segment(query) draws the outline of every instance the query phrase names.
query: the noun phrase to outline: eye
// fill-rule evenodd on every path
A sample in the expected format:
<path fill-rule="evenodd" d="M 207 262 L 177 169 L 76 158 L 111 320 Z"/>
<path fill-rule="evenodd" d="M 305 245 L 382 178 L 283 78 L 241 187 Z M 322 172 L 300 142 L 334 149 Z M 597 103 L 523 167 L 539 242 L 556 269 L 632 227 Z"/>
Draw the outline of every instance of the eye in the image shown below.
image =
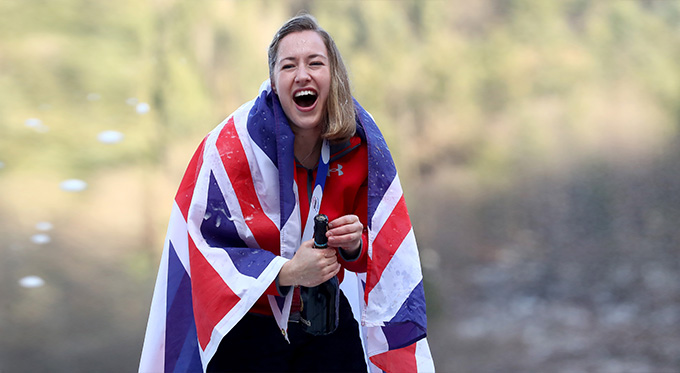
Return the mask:
<path fill-rule="evenodd" d="M 324 66 L 324 63 L 320 61 L 314 61 L 310 63 L 310 66 Z"/>
<path fill-rule="evenodd" d="M 282 70 L 286 70 L 294 68 L 294 65 L 292 64 L 286 64 L 281 67 Z"/>

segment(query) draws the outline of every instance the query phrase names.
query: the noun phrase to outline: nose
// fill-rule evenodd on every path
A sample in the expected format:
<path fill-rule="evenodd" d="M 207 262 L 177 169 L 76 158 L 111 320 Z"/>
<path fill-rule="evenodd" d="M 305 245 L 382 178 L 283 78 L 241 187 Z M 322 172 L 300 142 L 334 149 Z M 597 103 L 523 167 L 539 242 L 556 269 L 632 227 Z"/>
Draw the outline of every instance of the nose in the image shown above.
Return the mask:
<path fill-rule="evenodd" d="M 305 82 L 310 80 L 311 78 L 306 66 L 302 65 L 304 66 L 300 66 L 297 70 L 296 76 L 295 78 L 296 82 Z"/>

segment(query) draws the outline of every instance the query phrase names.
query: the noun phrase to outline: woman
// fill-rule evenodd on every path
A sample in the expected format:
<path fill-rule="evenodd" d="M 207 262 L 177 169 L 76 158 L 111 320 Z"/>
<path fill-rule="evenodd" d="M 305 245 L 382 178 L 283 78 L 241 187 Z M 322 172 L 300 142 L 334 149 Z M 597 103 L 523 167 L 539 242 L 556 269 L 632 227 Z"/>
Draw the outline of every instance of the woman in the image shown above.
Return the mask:
<path fill-rule="evenodd" d="M 337 275 L 343 267 L 350 267 L 356 272 L 366 272 L 366 250 L 361 251 L 363 224 L 355 213 L 361 214 L 365 223 L 367 163 L 365 143 L 359 152 L 360 140 L 355 134 L 356 125 L 353 105 L 338 105 L 340 101 L 351 102 L 347 73 L 333 41 L 327 33 L 319 28 L 310 16 L 301 16 L 290 21 L 278 32 L 269 49 L 269 63 L 271 87 L 278 98 L 294 136 L 295 174 L 302 218 L 308 217 L 309 201 L 313 193 L 306 179 L 315 180 L 323 139 L 334 141 L 331 162 L 342 162 L 346 172 L 354 173 L 348 183 L 335 172 L 325 182 L 324 194 L 334 197 L 322 199 L 320 211 L 329 216 L 328 249 L 315 249 L 311 240 L 306 240 L 296 251 L 292 259 L 283 265 L 277 279 L 280 287 L 294 287 L 293 306 L 293 321 L 298 321 L 299 303 L 299 286 L 314 287 Z M 357 324 L 345 299 L 341 303 L 342 322 L 340 329 L 328 336 L 314 337 L 301 331 L 299 321 L 289 325 L 290 344 L 280 337 L 279 329 L 271 326 L 274 322 L 266 295 L 258 301 L 249 314 L 224 338 L 207 371 L 309 371 L 334 370 L 346 372 L 366 370 Z M 267 349 L 269 354 L 262 354 L 261 348 L 255 348 L 264 340 L 273 342 Z M 322 353 L 334 350 L 344 352 L 333 354 Z M 269 316 L 269 321 L 252 314 Z M 285 295 L 287 289 L 275 295 Z"/>
<path fill-rule="evenodd" d="M 207 371 L 368 371 L 367 363 L 387 371 L 404 370 L 404 363 L 431 360 L 425 341 L 425 307 L 417 250 L 394 168 L 384 141 L 371 118 L 351 97 L 347 73 L 334 41 L 310 15 L 302 15 L 289 20 L 276 34 L 269 49 L 270 85 L 264 84 L 258 98 L 240 108 L 206 137 L 191 161 L 176 198 L 149 321 L 140 371 L 203 369 Z M 367 294 L 352 299 L 364 313 L 365 353 L 357 324 L 345 295 L 340 296 L 339 325 L 332 334 L 317 336 L 305 333 L 300 322 L 300 287 L 314 287 L 336 276 L 342 281 L 346 269 L 359 275 Z M 328 249 L 314 248 L 311 238 L 311 218 L 319 212 L 329 216 Z M 347 283 L 357 285 L 357 276 L 350 274 Z M 371 231 L 371 223 L 388 229 Z"/>

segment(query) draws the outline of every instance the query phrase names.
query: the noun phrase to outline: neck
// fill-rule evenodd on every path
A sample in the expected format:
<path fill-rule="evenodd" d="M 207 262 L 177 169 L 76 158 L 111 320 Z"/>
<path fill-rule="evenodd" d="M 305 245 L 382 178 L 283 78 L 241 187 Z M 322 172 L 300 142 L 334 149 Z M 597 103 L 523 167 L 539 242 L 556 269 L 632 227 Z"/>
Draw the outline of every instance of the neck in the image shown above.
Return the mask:
<path fill-rule="evenodd" d="M 318 162 L 320 154 L 322 139 L 318 136 L 296 136 L 294 144 L 294 154 L 296 159 L 306 168 L 313 168 Z"/>

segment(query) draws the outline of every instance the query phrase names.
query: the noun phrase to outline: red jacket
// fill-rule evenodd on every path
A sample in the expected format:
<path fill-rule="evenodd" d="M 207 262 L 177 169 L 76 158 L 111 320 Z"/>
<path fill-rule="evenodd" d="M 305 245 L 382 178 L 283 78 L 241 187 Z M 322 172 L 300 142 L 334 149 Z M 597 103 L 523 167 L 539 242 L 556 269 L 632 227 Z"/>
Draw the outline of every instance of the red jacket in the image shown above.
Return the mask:
<path fill-rule="evenodd" d="M 366 227 L 367 215 L 367 192 L 368 158 L 366 144 L 362 142 L 360 137 L 356 135 L 346 142 L 331 145 L 331 157 L 329 163 L 329 174 L 326 180 L 320 212 L 328 216 L 329 221 L 348 214 L 357 215 L 362 223 Z M 307 169 L 296 161 L 296 168 L 295 179 L 298 187 L 301 215 L 302 219 L 306 219 L 309 209 L 309 201 L 313 189 L 316 176 L 316 167 L 312 170 Z M 352 260 L 345 259 L 342 255 L 338 255 L 338 260 L 342 267 L 354 272 L 366 272 L 367 264 L 367 230 L 365 227 L 362 235 L 362 246 L 358 257 Z M 274 281 L 262 296 L 249 311 L 267 315 L 272 315 L 267 295 L 283 295 Z M 342 282 L 344 273 L 341 269 L 338 276 L 339 281 Z M 296 291 L 293 297 L 298 297 L 300 293 Z M 293 299 L 293 308 L 298 303 Z"/>

